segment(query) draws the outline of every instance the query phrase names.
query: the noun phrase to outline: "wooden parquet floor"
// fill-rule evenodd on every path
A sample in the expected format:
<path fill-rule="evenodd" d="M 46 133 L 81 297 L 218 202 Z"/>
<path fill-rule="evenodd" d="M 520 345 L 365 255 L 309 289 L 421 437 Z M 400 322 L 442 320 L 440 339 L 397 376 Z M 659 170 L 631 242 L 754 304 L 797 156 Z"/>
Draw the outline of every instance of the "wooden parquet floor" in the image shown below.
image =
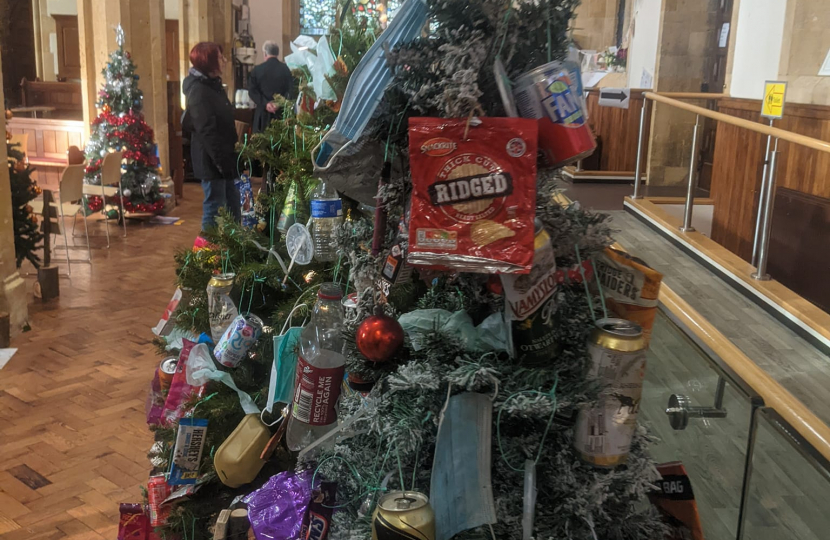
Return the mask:
<path fill-rule="evenodd" d="M 103 223 L 90 226 L 93 264 L 72 264 L 72 278 L 61 277 L 61 297 L 47 304 L 32 298 L 29 304 L 31 331 L 14 338 L 12 345 L 20 350 L 0 372 L 0 540 L 116 539 L 120 502 L 141 502 L 140 487 L 146 483 L 149 466 L 146 456 L 153 439 L 145 423 L 145 393 L 157 361 L 150 328 L 155 325 L 175 288 L 173 253 L 191 244 L 201 225 L 201 190 L 197 184 L 185 185 L 185 200 L 172 213 L 184 219 L 184 224 L 166 226 L 130 222 L 126 239 L 111 225 L 112 247 L 105 250 Z M 86 251 L 73 251 L 73 257 L 86 256 Z M 66 273 L 66 263 L 60 264 L 62 273 Z"/>

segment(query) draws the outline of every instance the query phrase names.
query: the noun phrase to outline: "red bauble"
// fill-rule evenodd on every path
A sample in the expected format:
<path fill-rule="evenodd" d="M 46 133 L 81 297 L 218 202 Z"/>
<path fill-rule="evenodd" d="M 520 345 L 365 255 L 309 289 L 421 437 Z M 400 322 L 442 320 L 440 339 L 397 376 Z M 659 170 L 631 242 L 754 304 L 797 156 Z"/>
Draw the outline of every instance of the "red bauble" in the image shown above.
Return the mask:
<path fill-rule="evenodd" d="M 384 362 L 389 360 L 404 343 L 404 332 L 399 322 L 393 318 L 385 315 L 374 315 L 364 320 L 358 328 L 356 335 L 356 342 L 358 350 L 368 359 L 373 362 Z"/>

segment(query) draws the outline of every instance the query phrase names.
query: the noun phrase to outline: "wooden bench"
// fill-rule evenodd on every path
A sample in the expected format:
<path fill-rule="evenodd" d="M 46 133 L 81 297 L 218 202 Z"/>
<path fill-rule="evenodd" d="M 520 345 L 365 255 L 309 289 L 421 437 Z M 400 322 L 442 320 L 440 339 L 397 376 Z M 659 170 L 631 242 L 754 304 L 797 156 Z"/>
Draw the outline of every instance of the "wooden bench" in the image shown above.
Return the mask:
<path fill-rule="evenodd" d="M 24 78 L 21 82 L 21 99 L 23 107 L 43 106 L 54 107 L 55 111 L 50 114 L 54 118 L 61 118 L 82 120 L 83 116 L 81 85 L 75 82 L 56 82 L 30 81 Z"/>

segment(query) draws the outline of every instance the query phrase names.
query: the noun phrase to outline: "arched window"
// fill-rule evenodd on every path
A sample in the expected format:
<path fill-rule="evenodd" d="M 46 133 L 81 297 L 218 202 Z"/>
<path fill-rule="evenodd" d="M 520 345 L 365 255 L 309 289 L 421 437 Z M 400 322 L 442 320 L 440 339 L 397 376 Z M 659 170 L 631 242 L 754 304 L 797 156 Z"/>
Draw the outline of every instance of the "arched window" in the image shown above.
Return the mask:
<path fill-rule="evenodd" d="M 356 15 L 376 18 L 384 28 L 387 21 L 383 17 L 385 11 L 389 21 L 393 16 L 402 3 L 402 0 L 349 0 L 345 2 L 341 0 L 300 0 L 300 33 L 306 35 L 321 35 L 328 34 L 330 30 L 335 24 L 337 9 L 338 4 L 345 4 L 346 9 L 351 9 Z"/>

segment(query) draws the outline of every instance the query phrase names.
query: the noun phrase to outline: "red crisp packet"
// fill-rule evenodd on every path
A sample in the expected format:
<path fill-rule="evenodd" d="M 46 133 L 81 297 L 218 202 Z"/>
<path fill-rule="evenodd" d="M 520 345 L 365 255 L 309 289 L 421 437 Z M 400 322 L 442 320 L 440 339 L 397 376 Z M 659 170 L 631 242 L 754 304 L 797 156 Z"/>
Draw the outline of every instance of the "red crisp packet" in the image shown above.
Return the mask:
<path fill-rule="evenodd" d="M 704 540 L 704 537 L 690 480 L 681 462 L 670 462 L 655 466 L 663 478 L 657 483 L 660 490 L 649 495 L 650 500 L 659 509 L 665 523 L 670 526 L 670 531 L 664 540 Z"/>
<path fill-rule="evenodd" d="M 413 185 L 407 262 L 414 265 L 448 268 L 460 271 L 484 273 L 529 273 L 534 253 L 534 224 L 536 197 L 537 124 L 535 120 L 516 118 L 484 118 L 479 119 L 411 118 L 409 122 L 409 150 Z"/>

